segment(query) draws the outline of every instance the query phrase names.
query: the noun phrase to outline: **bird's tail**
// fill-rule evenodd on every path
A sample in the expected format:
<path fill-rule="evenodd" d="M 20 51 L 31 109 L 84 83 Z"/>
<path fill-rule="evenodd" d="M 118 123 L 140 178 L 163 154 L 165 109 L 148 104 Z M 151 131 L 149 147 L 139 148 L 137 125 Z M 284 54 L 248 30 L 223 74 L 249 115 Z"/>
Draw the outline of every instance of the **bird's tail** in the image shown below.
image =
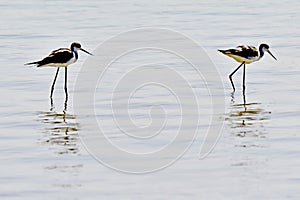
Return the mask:
<path fill-rule="evenodd" d="M 224 54 L 225 54 L 226 50 L 222 50 L 218 49 L 218 51 Z"/>
<path fill-rule="evenodd" d="M 36 67 L 40 67 L 44 65 L 41 64 L 41 61 L 36 61 L 34 62 L 26 63 L 23 65 L 33 65 L 31 67 L 35 65 Z"/>

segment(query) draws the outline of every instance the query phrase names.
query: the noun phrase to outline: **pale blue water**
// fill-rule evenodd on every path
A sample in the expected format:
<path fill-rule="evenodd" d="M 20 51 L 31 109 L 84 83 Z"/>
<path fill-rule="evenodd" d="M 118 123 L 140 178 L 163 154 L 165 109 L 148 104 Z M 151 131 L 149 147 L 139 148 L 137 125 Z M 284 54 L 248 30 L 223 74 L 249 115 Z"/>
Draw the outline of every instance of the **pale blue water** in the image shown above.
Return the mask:
<path fill-rule="evenodd" d="M 300 73 L 299 62 L 300 40 L 299 35 L 300 5 L 299 1 L 262 1 L 256 2 L 234 1 L 236 2 L 212 0 L 207 3 L 200 1 L 99 1 L 94 0 L 82 1 L 1 1 L 0 44 L 0 93 L 0 199 L 204 199 L 300 199 L 300 137 L 299 133 L 300 105 Z M 63 77 L 60 73 L 54 94 L 55 110 L 51 112 L 48 98 L 50 86 L 55 72 L 53 68 L 38 69 L 26 67 L 24 63 L 37 60 L 59 47 L 68 47 L 71 42 L 79 41 L 85 49 L 91 51 L 108 38 L 123 31 L 144 27 L 153 27 L 173 29 L 190 37 L 204 48 L 217 67 L 224 82 L 226 110 L 223 114 L 225 122 L 221 137 L 213 151 L 203 161 L 197 158 L 202 136 L 198 138 L 188 152 L 172 166 L 158 172 L 141 175 L 133 175 L 117 172 L 100 164 L 87 152 L 78 135 L 79 124 L 72 108 L 74 85 L 81 66 L 88 55 L 81 53 L 78 62 L 69 68 L 69 98 L 67 116 L 62 115 L 64 98 Z M 242 101 L 241 86 L 241 71 L 235 75 L 236 88 L 235 103 L 231 103 L 231 86 L 227 76 L 239 64 L 217 52 L 218 48 L 228 48 L 243 44 L 258 45 L 263 42 L 270 44 L 272 53 L 278 58 L 277 62 L 267 55 L 259 62 L 250 65 L 247 69 L 247 112 L 239 105 Z M 124 143 L 120 140 L 123 146 L 132 147 L 133 143 Z M 171 113 L 171 117 L 176 118 L 178 113 Z M 149 106 L 141 104 L 140 110 Z M 162 98 L 158 90 L 157 97 Z M 198 85 L 199 92 L 203 89 Z M 104 106 L 99 102 L 98 107 Z M 121 136 L 115 134 L 116 139 Z M 167 97 L 161 101 L 166 102 Z"/>

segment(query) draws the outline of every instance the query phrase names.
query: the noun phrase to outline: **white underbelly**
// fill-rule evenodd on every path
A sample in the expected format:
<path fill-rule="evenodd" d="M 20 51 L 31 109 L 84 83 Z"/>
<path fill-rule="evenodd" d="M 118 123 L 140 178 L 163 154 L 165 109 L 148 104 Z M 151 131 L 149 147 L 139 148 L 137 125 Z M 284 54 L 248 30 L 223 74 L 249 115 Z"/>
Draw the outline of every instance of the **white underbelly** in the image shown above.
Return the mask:
<path fill-rule="evenodd" d="M 245 64 L 249 64 L 251 63 L 259 60 L 259 57 L 244 58 L 244 57 L 239 56 L 231 54 L 229 55 L 227 56 L 229 56 L 236 60 L 237 62 L 241 63 L 245 62 Z"/>

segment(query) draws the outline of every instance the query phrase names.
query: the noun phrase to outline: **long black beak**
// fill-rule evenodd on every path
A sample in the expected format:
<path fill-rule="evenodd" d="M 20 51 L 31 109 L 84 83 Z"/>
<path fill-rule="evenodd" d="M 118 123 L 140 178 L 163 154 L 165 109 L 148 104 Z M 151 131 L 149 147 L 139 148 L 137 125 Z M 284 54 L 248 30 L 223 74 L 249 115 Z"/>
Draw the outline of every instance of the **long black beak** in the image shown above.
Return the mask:
<path fill-rule="evenodd" d="M 273 54 L 268 50 L 267 52 L 276 60 L 277 60 Z"/>
<path fill-rule="evenodd" d="M 81 48 L 79 49 L 86 53 L 90 55 L 94 55 L 85 50 Z"/>

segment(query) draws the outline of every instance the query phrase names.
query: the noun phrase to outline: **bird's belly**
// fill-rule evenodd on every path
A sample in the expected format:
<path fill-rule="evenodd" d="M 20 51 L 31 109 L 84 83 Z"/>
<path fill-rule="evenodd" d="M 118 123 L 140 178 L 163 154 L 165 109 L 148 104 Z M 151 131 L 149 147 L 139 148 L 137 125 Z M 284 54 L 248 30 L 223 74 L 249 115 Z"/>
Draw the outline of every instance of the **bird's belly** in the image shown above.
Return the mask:
<path fill-rule="evenodd" d="M 67 67 L 66 63 L 50 63 L 46 64 L 38 67 Z"/>
<path fill-rule="evenodd" d="M 245 64 L 249 64 L 253 62 L 258 60 L 258 57 L 254 57 L 248 58 L 243 57 L 231 54 L 226 54 L 230 57 L 231 57 L 237 61 L 237 62 L 242 63 L 244 62 Z"/>
<path fill-rule="evenodd" d="M 50 63 L 42 66 L 57 67 L 67 67 L 71 64 L 75 63 L 77 59 L 73 58 L 68 61 L 69 62 L 63 63 Z"/>

